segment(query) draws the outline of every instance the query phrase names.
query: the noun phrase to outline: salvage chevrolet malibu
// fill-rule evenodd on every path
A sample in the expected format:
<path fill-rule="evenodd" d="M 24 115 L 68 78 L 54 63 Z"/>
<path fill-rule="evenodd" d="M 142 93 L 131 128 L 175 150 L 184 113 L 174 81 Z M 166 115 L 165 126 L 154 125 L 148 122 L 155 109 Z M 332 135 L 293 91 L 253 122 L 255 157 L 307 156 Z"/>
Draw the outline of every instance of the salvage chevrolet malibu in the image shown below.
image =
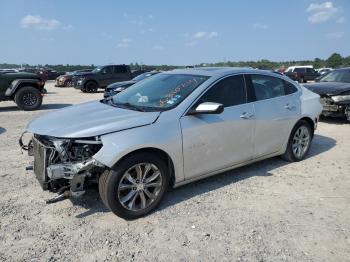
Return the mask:
<path fill-rule="evenodd" d="M 318 96 L 284 76 L 269 72 L 250 69 L 228 68 L 199 68 L 172 71 L 155 75 L 133 85 L 124 91 L 107 99 L 77 105 L 53 112 L 38 118 L 28 124 L 26 131 L 30 136 L 30 142 L 21 145 L 34 157 L 34 172 L 43 188 L 60 193 L 51 202 L 82 194 L 88 184 L 98 183 L 100 197 L 107 208 L 117 215 L 126 219 L 134 219 L 151 212 L 161 201 L 168 188 L 177 186 L 260 160 L 279 155 L 289 161 L 298 161 L 303 159 L 308 152 L 322 107 Z"/>

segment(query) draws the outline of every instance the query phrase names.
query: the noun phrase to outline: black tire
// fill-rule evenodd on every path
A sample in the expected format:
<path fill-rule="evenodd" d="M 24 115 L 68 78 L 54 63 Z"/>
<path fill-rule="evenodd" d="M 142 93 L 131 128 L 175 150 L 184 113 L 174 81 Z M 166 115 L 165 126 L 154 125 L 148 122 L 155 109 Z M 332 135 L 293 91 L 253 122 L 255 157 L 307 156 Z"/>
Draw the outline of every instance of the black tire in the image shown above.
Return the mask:
<path fill-rule="evenodd" d="M 304 77 L 300 77 L 299 82 L 300 83 L 305 83 Z"/>
<path fill-rule="evenodd" d="M 96 93 L 98 89 L 98 87 L 97 83 L 93 81 L 90 81 L 86 83 L 84 87 L 84 89 L 87 91 L 85 92 L 92 93 Z"/>
<path fill-rule="evenodd" d="M 311 142 L 312 142 L 313 134 L 310 124 L 306 121 L 304 120 L 300 120 L 294 127 L 290 135 L 285 153 L 281 156 L 281 158 L 289 162 L 297 162 L 302 160 L 307 154 L 310 148 Z M 309 141 L 306 149 L 302 154 L 301 156 L 297 156 L 294 152 L 293 149 L 293 145 L 294 137 L 297 131 L 304 126 L 308 131 L 309 137 Z"/>
<path fill-rule="evenodd" d="M 107 202 L 106 203 L 105 195 L 106 195 L 105 193 L 107 189 L 107 180 L 109 176 L 109 170 L 105 170 L 101 175 L 99 179 L 98 186 L 100 194 L 101 199 L 104 205 L 109 209 L 110 209 Z M 102 192 L 104 193 L 101 193 Z"/>
<path fill-rule="evenodd" d="M 115 214 L 120 217 L 128 220 L 131 219 L 135 219 L 143 216 L 153 211 L 160 203 L 168 189 L 169 185 L 169 172 L 164 160 L 157 155 L 145 153 L 137 153 L 130 156 L 121 161 L 114 170 L 108 170 L 101 175 L 99 182 L 99 190 L 100 196 L 105 206 L 111 210 Z M 160 171 L 161 182 L 161 186 L 154 199 L 147 199 L 151 201 L 144 209 L 134 210 L 130 210 L 124 207 L 119 198 L 119 193 L 123 191 L 118 191 L 121 181 L 128 170 L 134 166 L 139 164 L 143 164 L 145 163 L 153 165 Z M 134 195 L 136 200 L 138 197 L 135 193 Z M 139 203 L 142 200 L 139 197 Z"/>
<path fill-rule="evenodd" d="M 16 93 L 14 99 L 15 102 L 20 109 L 27 111 L 35 110 L 39 108 L 42 104 L 42 95 L 40 91 L 36 88 L 31 86 L 27 86 L 23 87 L 20 87 Z"/>

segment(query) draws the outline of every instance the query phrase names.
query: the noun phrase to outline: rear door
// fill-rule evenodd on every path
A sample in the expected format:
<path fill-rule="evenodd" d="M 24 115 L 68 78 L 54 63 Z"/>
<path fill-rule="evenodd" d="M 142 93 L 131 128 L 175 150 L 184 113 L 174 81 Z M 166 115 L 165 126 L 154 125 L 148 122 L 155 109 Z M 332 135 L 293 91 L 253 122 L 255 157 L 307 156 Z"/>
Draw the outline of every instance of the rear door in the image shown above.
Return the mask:
<path fill-rule="evenodd" d="M 113 82 L 117 82 L 130 80 L 130 73 L 127 66 L 121 65 L 117 65 L 115 66 L 114 67 L 114 77 Z"/>
<path fill-rule="evenodd" d="M 246 77 L 248 85 L 255 97 L 254 108 L 256 121 L 254 139 L 254 156 L 255 158 L 274 153 L 280 151 L 290 132 L 293 126 L 299 117 L 300 113 L 300 102 L 298 89 L 292 84 L 280 78 L 266 75 L 255 74 L 251 74 Z"/>
<path fill-rule="evenodd" d="M 186 179 L 194 178 L 212 171 L 216 171 L 250 159 L 253 153 L 253 148 L 252 137 L 254 130 L 254 111 L 252 103 L 247 103 L 247 96 L 243 75 L 237 75 L 228 77 L 218 82 L 205 92 L 193 106 L 194 108 L 201 103 L 206 102 L 216 102 L 224 105 L 224 112 L 220 114 L 183 115 L 180 120 L 182 130 L 183 142 L 184 170 Z"/>

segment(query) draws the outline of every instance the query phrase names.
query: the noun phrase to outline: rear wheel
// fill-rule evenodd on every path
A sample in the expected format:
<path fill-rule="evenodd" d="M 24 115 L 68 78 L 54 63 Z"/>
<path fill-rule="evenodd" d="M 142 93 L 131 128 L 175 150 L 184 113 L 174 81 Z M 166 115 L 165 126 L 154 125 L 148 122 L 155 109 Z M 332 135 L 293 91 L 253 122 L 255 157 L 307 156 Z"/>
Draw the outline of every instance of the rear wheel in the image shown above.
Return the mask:
<path fill-rule="evenodd" d="M 41 106 L 42 102 L 42 95 L 40 91 L 36 88 L 31 86 L 28 86 L 24 87 L 20 87 L 18 91 L 16 93 L 14 99 L 15 102 L 20 109 L 27 111 L 35 110 L 39 108 Z"/>
<path fill-rule="evenodd" d="M 143 153 L 138 153 L 127 158 L 118 164 L 118 169 L 107 171 L 101 175 L 99 182 L 99 190 L 101 198 L 105 205 L 116 215 L 125 219 L 135 219 L 143 216 L 154 210 L 158 206 L 167 190 L 169 183 L 169 176 L 167 167 L 163 160 L 156 155 Z"/>
<path fill-rule="evenodd" d="M 309 150 L 313 135 L 310 124 L 306 121 L 305 120 L 301 120 L 296 124 L 291 133 L 285 153 L 281 156 L 284 160 L 291 162 L 294 162 L 302 160 L 305 156 Z"/>
<path fill-rule="evenodd" d="M 299 79 L 299 83 L 305 83 L 304 77 L 302 77 Z"/>

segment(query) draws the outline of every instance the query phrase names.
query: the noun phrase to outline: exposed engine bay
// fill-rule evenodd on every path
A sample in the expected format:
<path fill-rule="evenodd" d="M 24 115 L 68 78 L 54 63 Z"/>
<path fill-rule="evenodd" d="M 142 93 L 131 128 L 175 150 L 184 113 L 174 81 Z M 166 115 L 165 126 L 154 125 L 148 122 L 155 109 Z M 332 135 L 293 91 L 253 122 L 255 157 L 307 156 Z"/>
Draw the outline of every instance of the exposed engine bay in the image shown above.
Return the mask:
<path fill-rule="evenodd" d="M 97 183 L 99 175 L 107 168 L 92 157 L 102 148 L 102 143 L 99 137 L 76 139 L 58 138 L 34 134 L 29 140 L 27 144 L 23 144 L 23 137 L 24 133 L 21 137 L 19 142 L 22 149 L 26 150 L 30 156 L 34 156 L 34 164 L 33 169 L 36 176 L 43 189 L 59 193 L 57 197 L 47 201 L 49 204 L 73 196 L 78 196 L 84 193 L 84 189 L 87 185 Z"/>

